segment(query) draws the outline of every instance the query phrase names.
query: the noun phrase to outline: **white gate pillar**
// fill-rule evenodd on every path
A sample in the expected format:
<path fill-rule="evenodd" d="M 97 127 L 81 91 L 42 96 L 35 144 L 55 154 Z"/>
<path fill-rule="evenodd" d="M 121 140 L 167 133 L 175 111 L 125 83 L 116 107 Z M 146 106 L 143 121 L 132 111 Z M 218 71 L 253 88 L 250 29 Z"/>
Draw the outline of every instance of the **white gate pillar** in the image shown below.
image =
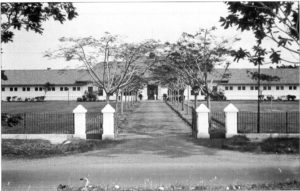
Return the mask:
<path fill-rule="evenodd" d="M 74 115 L 74 137 L 80 138 L 82 139 L 86 139 L 86 114 L 87 110 L 81 105 L 78 105 L 73 111 Z"/>
<path fill-rule="evenodd" d="M 230 104 L 226 106 L 224 110 L 225 114 L 225 122 L 226 134 L 226 138 L 228 138 L 234 136 L 238 134 L 237 131 L 237 114 L 239 110 L 231 103 Z"/>
<path fill-rule="evenodd" d="M 204 104 L 202 104 L 196 108 L 197 116 L 197 138 L 208 138 L 210 137 L 209 132 L 209 120 L 208 115 L 210 111 Z"/>
<path fill-rule="evenodd" d="M 113 139 L 115 138 L 114 131 L 114 117 L 115 109 L 109 104 L 107 104 L 101 111 L 103 114 L 103 129 L 102 140 L 109 139 Z"/>

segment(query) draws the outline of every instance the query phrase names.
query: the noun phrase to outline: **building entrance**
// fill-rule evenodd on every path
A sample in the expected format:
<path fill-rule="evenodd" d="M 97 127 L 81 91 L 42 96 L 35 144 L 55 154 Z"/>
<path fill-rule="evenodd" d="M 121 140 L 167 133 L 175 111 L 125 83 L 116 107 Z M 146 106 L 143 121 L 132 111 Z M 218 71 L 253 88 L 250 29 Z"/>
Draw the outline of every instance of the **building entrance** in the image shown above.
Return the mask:
<path fill-rule="evenodd" d="M 156 85 L 148 85 L 147 88 L 148 96 L 148 100 L 153 100 L 157 99 L 158 93 L 158 86 Z"/>

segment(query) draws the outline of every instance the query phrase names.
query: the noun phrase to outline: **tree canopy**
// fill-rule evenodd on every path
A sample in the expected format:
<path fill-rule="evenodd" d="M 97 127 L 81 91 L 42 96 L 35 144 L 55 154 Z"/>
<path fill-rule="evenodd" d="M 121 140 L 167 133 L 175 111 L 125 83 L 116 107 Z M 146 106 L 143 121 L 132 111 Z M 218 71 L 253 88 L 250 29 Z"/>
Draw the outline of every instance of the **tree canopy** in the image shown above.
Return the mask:
<path fill-rule="evenodd" d="M 50 2 L 48 3 L 1 3 L 1 42 L 5 43 L 12 42 L 14 34 L 13 29 L 19 30 L 24 29 L 28 31 L 33 31 L 37 33 L 42 34 L 44 29 L 42 25 L 44 21 L 48 20 L 48 19 L 52 18 L 56 21 L 63 23 L 67 20 L 71 20 L 78 15 L 75 8 L 72 3 L 62 3 Z"/>
<path fill-rule="evenodd" d="M 118 35 L 114 35 L 107 32 L 99 39 L 93 37 L 75 38 L 61 38 L 60 40 L 63 44 L 61 49 L 47 52 L 45 56 L 52 58 L 64 58 L 68 61 L 73 60 L 78 60 L 85 66 L 92 80 L 97 87 L 104 89 L 107 96 L 107 101 L 109 101 L 109 96 L 113 94 L 120 89 L 122 89 L 132 83 L 135 76 L 141 76 L 148 70 L 150 66 L 156 62 L 155 57 L 155 50 L 159 43 L 153 40 L 149 40 L 138 43 L 123 43 Z"/>
<path fill-rule="evenodd" d="M 300 53 L 299 49 L 300 45 L 299 38 L 299 2 L 294 1 L 272 2 L 264 2 L 256 1 L 254 2 L 226 2 L 229 11 L 229 15 L 225 17 L 221 17 L 220 21 L 225 29 L 236 26 L 238 30 L 245 31 L 253 31 L 256 39 L 257 39 L 257 44 L 253 48 L 256 53 L 253 55 L 241 48 L 235 53 L 236 60 L 247 57 L 257 57 L 259 53 L 260 58 L 264 57 L 268 54 L 272 63 L 278 63 L 282 61 L 292 64 L 299 64 L 299 59 Z M 267 38 L 270 39 L 276 43 L 278 49 L 272 48 L 268 50 L 261 47 L 262 41 Z M 288 51 L 295 58 L 284 58 L 282 55 L 281 50 Z M 261 64 L 261 61 L 255 60 L 254 64 Z"/>

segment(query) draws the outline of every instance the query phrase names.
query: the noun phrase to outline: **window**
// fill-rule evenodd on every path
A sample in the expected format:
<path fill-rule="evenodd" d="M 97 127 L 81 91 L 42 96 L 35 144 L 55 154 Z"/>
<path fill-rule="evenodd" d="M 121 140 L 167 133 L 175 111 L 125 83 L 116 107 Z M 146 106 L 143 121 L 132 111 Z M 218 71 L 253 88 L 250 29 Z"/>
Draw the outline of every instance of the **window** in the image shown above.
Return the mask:
<path fill-rule="evenodd" d="M 254 90 L 254 86 L 252 86 L 251 85 L 250 90 Z"/>
<path fill-rule="evenodd" d="M 229 89 L 228 86 L 225 86 L 225 90 L 228 90 Z"/>
<path fill-rule="evenodd" d="M 38 91 L 38 87 L 35 87 L 35 91 Z"/>
<path fill-rule="evenodd" d="M 293 89 L 296 90 L 297 90 L 297 86 L 293 86 Z"/>
<path fill-rule="evenodd" d="M 71 88 L 74 90 L 72 91 L 76 91 L 76 87 Z"/>
<path fill-rule="evenodd" d="M 26 88 L 24 87 L 21 89 L 24 91 L 26 91 Z"/>
<path fill-rule="evenodd" d="M 289 90 L 292 90 L 293 88 L 293 86 L 289 86 Z"/>
<path fill-rule="evenodd" d="M 64 90 L 67 91 L 70 89 L 68 87 L 64 87 Z"/>
<path fill-rule="evenodd" d="M 255 86 L 255 90 L 258 90 L 258 86 Z"/>
<path fill-rule="evenodd" d="M 99 96 L 103 96 L 103 89 L 99 88 L 98 89 L 98 94 Z"/>
<path fill-rule="evenodd" d="M 41 87 L 39 87 L 39 91 L 42 91 L 44 89 Z"/>
<path fill-rule="evenodd" d="M 271 86 L 268 86 L 268 90 L 271 90 Z"/>
<path fill-rule="evenodd" d="M 238 86 L 238 90 L 241 90 L 241 86 Z"/>
<path fill-rule="evenodd" d="M 49 87 L 48 86 L 47 91 L 51 91 L 51 87 Z"/>
<path fill-rule="evenodd" d="M 229 89 L 232 90 L 233 90 L 233 86 L 230 86 Z"/>
<path fill-rule="evenodd" d="M 60 91 L 63 91 L 63 87 L 60 87 Z"/>
<path fill-rule="evenodd" d="M 4 87 L 0 88 L 3 90 L 1 91 L 5 91 L 5 88 Z"/>
<path fill-rule="evenodd" d="M 281 86 L 281 90 L 284 90 L 284 86 Z"/>
<path fill-rule="evenodd" d="M 30 87 L 25 88 L 28 90 L 26 91 L 30 91 Z"/>
<path fill-rule="evenodd" d="M 13 91 L 13 89 L 14 88 L 10 87 L 10 91 Z"/>
<path fill-rule="evenodd" d="M 245 86 L 242 86 L 242 90 L 245 90 Z"/>
<path fill-rule="evenodd" d="M 50 88 L 53 90 L 51 91 L 55 91 L 55 87 Z"/>
<path fill-rule="evenodd" d="M 80 87 L 77 87 L 77 91 L 80 91 Z"/>
<path fill-rule="evenodd" d="M 17 91 L 19 89 L 16 87 L 15 86 L 14 91 Z"/>
<path fill-rule="evenodd" d="M 263 90 L 267 90 L 267 87 L 265 86 L 263 86 Z"/>
<path fill-rule="evenodd" d="M 191 91 L 191 95 L 194 95 L 194 93 L 192 89 Z"/>
<path fill-rule="evenodd" d="M 276 86 L 276 90 L 279 90 L 281 88 L 278 86 Z"/>

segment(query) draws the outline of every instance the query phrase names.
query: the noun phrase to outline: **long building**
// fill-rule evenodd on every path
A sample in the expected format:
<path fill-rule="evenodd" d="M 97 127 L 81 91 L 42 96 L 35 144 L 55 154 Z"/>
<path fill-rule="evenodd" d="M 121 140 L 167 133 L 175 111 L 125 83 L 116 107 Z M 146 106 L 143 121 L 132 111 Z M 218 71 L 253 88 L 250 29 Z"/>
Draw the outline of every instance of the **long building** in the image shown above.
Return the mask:
<path fill-rule="evenodd" d="M 96 92 L 99 100 L 105 100 L 105 92 L 93 85 L 93 83 L 86 70 L 54 70 L 50 69 L 48 70 L 4 70 L 8 80 L 1 80 L 1 98 L 4 102 L 9 97 L 19 100 L 23 100 L 40 96 L 45 96 L 45 100 L 75 100 L 85 94 L 85 92 Z M 258 92 L 257 80 L 252 78 L 251 72 L 257 72 L 257 69 L 229 69 L 227 72 L 227 78 L 221 78 L 220 75 L 223 71 L 217 68 L 213 73 L 209 75 L 208 80 L 213 80 L 213 87 L 223 92 L 227 99 L 228 100 L 253 100 L 257 99 L 257 90 Z M 292 95 L 296 96 L 296 99 L 300 99 L 299 82 L 299 68 L 294 69 L 261 69 L 261 74 L 264 74 L 275 77 L 272 81 L 261 80 L 261 89 L 262 95 L 267 96 L 271 95 L 276 99 L 283 96 Z M 160 85 L 159 81 L 153 81 L 149 80 L 140 91 L 139 94 L 143 95 L 143 100 L 162 99 L 164 94 L 168 94 L 168 87 Z M 186 88 L 184 93 L 186 98 L 193 100 L 195 97 L 190 88 Z M 203 100 L 206 96 L 200 94 L 196 99 Z M 115 94 L 109 98 L 112 99 L 116 99 Z"/>

